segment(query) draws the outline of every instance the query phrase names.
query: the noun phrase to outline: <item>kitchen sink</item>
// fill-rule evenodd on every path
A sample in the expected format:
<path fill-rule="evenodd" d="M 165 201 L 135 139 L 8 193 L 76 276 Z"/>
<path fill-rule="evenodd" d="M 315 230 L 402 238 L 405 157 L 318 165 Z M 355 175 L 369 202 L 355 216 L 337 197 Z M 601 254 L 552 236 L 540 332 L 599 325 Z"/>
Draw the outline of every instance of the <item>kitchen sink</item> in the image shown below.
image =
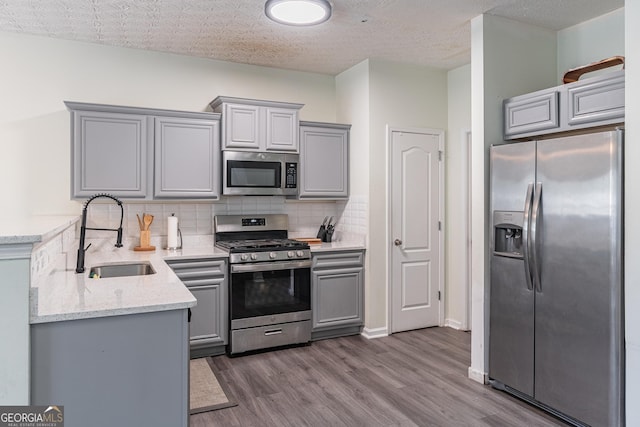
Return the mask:
<path fill-rule="evenodd" d="M 149 262 L 142 262 L 140 263 L 119 263 L 94 266 L 89 270 L 89 277 L 92 278 L 96 277 L 101 278 L 107 278 L 148 275 L 157 273 Z"/>

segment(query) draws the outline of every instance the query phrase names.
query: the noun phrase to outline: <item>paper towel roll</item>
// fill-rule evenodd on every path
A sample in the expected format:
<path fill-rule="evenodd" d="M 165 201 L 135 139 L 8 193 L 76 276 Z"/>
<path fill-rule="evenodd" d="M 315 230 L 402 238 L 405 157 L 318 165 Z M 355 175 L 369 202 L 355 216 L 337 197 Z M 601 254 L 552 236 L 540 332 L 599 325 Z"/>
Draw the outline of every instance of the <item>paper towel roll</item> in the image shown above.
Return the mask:
<path fill-rule="evenodd" d="M 178 238 L 177 234 L 178 226 L 178 218 L 174 216 L 167 217 L 167 223 L 168 227 L 167 232 L 167 248 L 177 248 L 178 244 Z"/>

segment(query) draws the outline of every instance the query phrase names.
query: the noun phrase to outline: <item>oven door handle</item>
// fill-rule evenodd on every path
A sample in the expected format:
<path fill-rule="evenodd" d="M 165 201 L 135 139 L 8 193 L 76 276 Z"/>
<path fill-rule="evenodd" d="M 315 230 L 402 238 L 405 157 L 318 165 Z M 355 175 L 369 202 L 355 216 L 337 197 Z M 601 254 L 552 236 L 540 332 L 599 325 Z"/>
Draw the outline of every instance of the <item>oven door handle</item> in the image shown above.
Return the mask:
<path fill-rule="evenodd" d="M 311 260 L 301 260 L 299 261 L 268 262 L 249 264 L 235 264 L 231 265 L 231 273 L 254 272 L 264 271 L 285 270 L 306 268 L 310 268 L 312 264 Z"/>

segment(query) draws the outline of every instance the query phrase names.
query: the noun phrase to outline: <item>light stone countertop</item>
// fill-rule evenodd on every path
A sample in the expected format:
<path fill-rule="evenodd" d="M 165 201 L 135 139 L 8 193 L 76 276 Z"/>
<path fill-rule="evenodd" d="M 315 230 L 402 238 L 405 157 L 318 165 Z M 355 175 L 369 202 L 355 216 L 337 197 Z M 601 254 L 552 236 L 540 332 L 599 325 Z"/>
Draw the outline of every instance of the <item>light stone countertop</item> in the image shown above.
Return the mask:
<path fill-rule="evenodd" d="M 48 240 L 52 236 L 57 234 L 80 219 L 80 216 L 54 216 L 34 216 L 23 218 L 0 218 L 0 245 L 28 243 L 34 243 Z"/>
<path fill-rule="evenodd" d="M 77 274 L 74 268 L 66 267 L 54 268 L 50 273 L 32 284 L 30 295 L 31 301 L 30 323 L 42 323 L 141 313 L 188 308 L 196 305 L 196 299 L 166 263 L 164 259 L 195 258 L 226 258 L 228 254 L 211 246 L 174 251 L 158 250 L 151 252 L 138 252 L 124 248 L 111 247 L 88 250 L 84 273 Z M 157 273 L 151 275 L 93 279 L 88 277 L 90 268 L 99 265 L 113 263 L 140 262 L 149 261 Z"/>
<path fill-rule="evenodd" d="M 55 268 L 48 274 L 40 278 L 31 285 L 31 304 L 30 323 L 43 323 L 131 314 L 187 308 L 196 305 L 196 300 L 191 293 L 164 261 L 185 258 L 228 258 L 228 253 L 211 245 L 191 247 L 173 251 L 158 249 L 152 252 L 138 252 L 125 248 L 115 248 L 108 243 L 101 247 L 93 247 L 86 253 L 85 272 L 77 275 L 74 267 L 69 264 Z M 151 275 L 93 279 L 88 278 L 90 267 L 99 265 L 113 263 L 144 262 L 149 261 L 157 273 Z M 353 250 L 365 250 L 363 242 L 341 241 L 310 246 L 312 253 L 321 252 Z M 75 255 L 73 260 L 75 266 Z"/>
<path fill-rule="evenodd" d="M 362 242 L 346 241 L 339 241 L 335 242 L 316 244 L 311 244 L 310 249 L 312 253 L 321 252 L 341 251 L 354 250 L 365 250 L 365 246 Z"/>

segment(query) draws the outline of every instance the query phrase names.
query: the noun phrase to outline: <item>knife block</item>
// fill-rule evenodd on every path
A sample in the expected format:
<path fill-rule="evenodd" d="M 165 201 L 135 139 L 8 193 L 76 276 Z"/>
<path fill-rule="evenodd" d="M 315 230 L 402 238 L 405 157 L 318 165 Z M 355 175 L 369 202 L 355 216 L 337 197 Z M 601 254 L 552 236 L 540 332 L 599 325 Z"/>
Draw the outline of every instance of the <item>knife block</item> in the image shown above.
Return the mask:
<path fill-rule="evenodd" d="M 134 247 L 134 251 L 153 251 L 155 250 L 155 246 L 151 246 L 150 243 L 150 230 L 140 230 L 140 244 L 141 245 Z"/>

